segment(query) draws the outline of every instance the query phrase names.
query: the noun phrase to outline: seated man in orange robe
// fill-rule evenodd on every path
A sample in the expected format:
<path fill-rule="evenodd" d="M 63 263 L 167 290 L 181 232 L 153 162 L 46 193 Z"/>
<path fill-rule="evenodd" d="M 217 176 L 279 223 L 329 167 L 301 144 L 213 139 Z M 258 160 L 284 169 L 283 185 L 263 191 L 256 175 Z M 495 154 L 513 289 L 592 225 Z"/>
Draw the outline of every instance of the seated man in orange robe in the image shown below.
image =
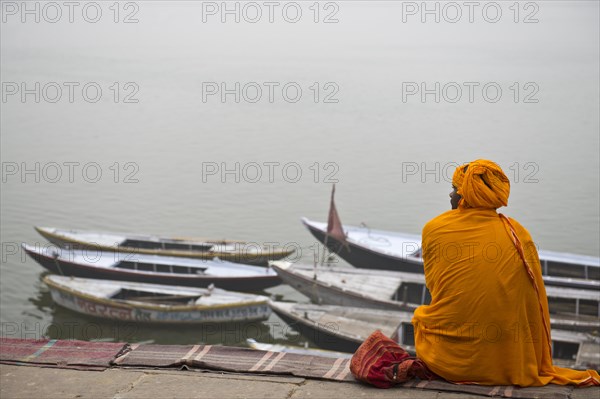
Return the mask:
<path fill-rule="evenodd" d="M 489 385 L 539 386 L 549 384 L 600 385 L 600 377 L 595 370 L 579 371 L 552 366 L 548 304 L 537 251 L 528 231 L 514 220 L 496 212 L 497 207 L 507 206 L 510 188 L 509 180 L 497 164 L 484 160 L 478 160 L 457 168 L 453 178 L 453 190 L 450 194 L 452 209 L 427 222 L 423 230 L 423 254 L 426 283 L 432 297 L 430 305 L 421 306 L 414 312 L 415 344 L 418 358 L 424 362 L 431 371 L 448 381 Z"/>

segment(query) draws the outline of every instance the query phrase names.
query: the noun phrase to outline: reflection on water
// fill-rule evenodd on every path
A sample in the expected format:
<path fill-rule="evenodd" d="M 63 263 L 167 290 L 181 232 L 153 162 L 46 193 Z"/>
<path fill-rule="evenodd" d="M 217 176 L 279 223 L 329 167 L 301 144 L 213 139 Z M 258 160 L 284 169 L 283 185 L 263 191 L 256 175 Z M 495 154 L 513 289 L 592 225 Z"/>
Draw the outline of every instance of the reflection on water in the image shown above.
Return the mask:
<path fill-rule="evenodd" d="M 42 333 L 49 338 L 86 340 L 95 341 L 99 340 L 128 342 L 132 343 L 137 342 L 165 344 L 221 344 L 235 346 L 244 346 L 247 338 L 270 342 L 274 342 L 270 330 L 275 327 L 266 322 L 202 324 L 185 326 L 175 325 L 159 325 L 106 320 L 85 316 L 57 306 L 52 310 L 52 321 L 44 329 Z"/>

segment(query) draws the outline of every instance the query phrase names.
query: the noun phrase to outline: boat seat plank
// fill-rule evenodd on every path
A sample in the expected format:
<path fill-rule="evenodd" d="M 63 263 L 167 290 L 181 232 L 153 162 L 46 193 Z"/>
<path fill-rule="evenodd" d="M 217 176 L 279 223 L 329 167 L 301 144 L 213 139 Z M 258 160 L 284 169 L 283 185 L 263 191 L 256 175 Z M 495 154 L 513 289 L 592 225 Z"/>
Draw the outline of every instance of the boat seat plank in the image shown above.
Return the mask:
<path fill-rule="evenodd" d="M 126 300 L 143 301 L 169 300 L 186 299 L 191 299 L 198 298 L 198 296 L 196 295 L 171 295 L 169 296 L 133 296 L 126 298 Z"/>

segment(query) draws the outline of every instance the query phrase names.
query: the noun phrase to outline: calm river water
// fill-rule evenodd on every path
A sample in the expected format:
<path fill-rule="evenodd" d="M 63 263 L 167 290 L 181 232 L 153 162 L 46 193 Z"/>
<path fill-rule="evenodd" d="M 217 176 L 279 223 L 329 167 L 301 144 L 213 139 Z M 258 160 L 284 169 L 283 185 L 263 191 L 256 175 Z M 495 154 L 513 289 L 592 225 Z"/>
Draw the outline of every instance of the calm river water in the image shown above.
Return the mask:
<path fill-rule="evenodd" d="M 71 8 L 59 3 L 29 2 L 29 14 L 21 2 L 3 3 L 1 33 L 2 104 L 1 129 L 2 184 L 1 203 L 1 319 L 3 336 L 124 340 L 133 342 L 242 344 L 245 338 L 299 342 L 304 340 L 274 315 L 266 324 L 224 326 L 217 329 L 132 326 L 89 319 L 56 307 L 41 280 L 43 269 L 15 248 L 14 244 L 46 242 L 33 230 L 33 225 L 171 235 L 243 239 L 258 242 L 299 243 L 304 261 L 312 262 L 314 241 L 299 222 L 301 216 L 325 221 L 332 182 L 337 181 L 336 201 L 342 222 L 419 234 L 424 223 L 449 207 L 450 178 L 455 164 L 483 157 L 497 161 L 513 181 L 509 207 L 503 210 L 527 227 L 541 248 L 598 256 L 600 251 L 599 190 L 599 5 L 594 1 L 479 2 L 471 8 L 459 3 L 423 2 L 363 2 L 359 1 L 250 3 L 133 1 L 129 2 L 80 2 Z M 308 300 L 288 287 L 281 286 L 268 291 L 287 300 Z"/>

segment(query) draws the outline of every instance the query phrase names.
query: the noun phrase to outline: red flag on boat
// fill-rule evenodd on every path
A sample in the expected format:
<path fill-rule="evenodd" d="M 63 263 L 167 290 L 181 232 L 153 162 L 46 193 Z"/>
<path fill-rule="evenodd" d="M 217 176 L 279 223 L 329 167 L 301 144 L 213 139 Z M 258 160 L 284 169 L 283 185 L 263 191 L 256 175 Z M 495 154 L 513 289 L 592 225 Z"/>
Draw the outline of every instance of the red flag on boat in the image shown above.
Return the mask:
<path fill-rule="evenodd" d="M 325 239 L 325 246 L 327 243 L 327 238 L 331 237 L 337 240 L 349 250 L 349 246 L 346 240 L 346 236 L 343 230 L 341 222 L 334 201 L 335 187 L 334 183 L 332 190 L 330 206 L 328 219 L 327 232 Z"/>

